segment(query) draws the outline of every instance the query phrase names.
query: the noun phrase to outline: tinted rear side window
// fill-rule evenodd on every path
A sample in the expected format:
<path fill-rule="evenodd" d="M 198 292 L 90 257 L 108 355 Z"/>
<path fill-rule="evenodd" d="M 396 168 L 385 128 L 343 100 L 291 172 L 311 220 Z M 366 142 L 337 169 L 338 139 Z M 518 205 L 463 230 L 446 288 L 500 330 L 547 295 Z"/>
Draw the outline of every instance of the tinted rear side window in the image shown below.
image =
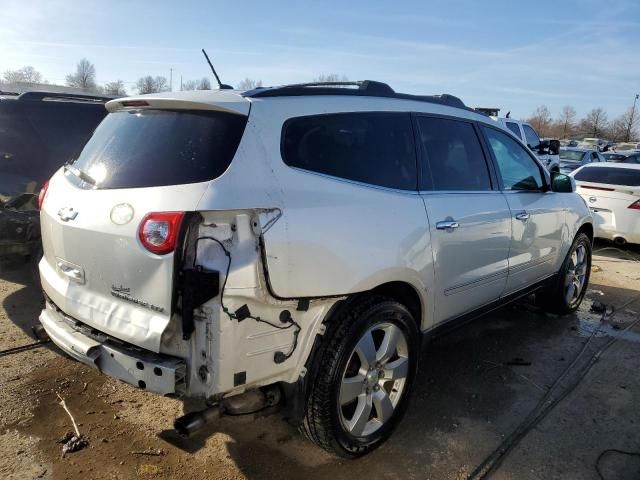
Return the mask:
<path fill-rule="evenodd" d="M 196 183 L 211 180 L 221 175 L 230 165 L 241 139 L 247 120 L 245 116 L 221 112 L 144 110 L 111 113 L 101 123 L 73 165 L 94 179 L 99 189 L 132 188 Z"/>
<path fill-rule="evenodd" d="M 284 162 L 290 166 L 342 178 L 385 187 L 414 191 L 417 187 L 417 172 L 414 139 L 410 115 L 406 113 L 379 113 L 363 112 L 320 115 L 296 118 L 289 120 L 284 127 L 282 150 Z"/>
<path fill-rule="evenodd" d="M 427 117 L 418 117 L 418 122 L 423 154 L 426 158 L 427 169 L 424 176 L 425 180 L 422 188 L 427 190 L 452 191 L 478 191 L 491 190 L 491 183 L 486 161 L 478 138 L 472 124 L 455 120 Z"/>
<path fill-rule="evenodd" d="M 575 174 L 575 179 L 579 181 L 617 185 L 632 186 L 640 186 L 640 170 L 623 168 L 597 167 L 585 167 Z"/>

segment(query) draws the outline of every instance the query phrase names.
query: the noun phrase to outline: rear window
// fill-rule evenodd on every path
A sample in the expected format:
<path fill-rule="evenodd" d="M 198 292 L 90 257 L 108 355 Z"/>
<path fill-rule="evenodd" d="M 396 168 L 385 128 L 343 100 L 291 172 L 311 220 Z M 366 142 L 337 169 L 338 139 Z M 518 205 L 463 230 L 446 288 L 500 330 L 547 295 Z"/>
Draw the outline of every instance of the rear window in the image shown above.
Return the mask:
<path fill-rule="evenodd" d="M 640 170 L 628 168 L 593 167 L 592 167 L 585 167 L 575 174 L 575 179 L 579 181 L 595 183 L 600 183 L 616 185 L 631 186 L 640 186 Z"/>
<path fill-rule="evenodd" d="M 222 112 L 143 110 L 110 113 L 98 127 L 73 166 L 94 179 L 97 187 L 102 189 L 135 188 L 195 183 L 211 180 L 220 176 L 230 165 L 241 139 L 247 120 L 245 116 Z"/>
<path fill-rule="evenodd" d="M 380 113 L 362 112 L 319 115 L 291 119 L 284 126 L 282 152 L 285 163 L 290 166 L 355 181 L 397 189 L 413 190 L 417 188 L 417 172 L 413 130 L 409 113 Z"/>

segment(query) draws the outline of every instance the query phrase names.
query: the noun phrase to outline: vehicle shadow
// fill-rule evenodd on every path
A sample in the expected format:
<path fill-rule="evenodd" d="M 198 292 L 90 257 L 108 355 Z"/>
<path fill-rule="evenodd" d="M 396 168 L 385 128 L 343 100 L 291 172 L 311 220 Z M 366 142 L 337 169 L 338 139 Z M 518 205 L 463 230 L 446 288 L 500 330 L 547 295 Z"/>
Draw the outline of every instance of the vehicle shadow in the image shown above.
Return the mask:
<path fill-rule="evenodd" d="M 22 286 L 20 288 L 6 296 L 2 302 L 2 306 L 9 320 L 21 329 L 28 335 L 33 338 L 34 336 L 33 328 L 40 326 L 38 318 L 44 305 L 44 299 L 40 285 L 35 280 L 30 262 L 26 261 L 11 260 L 3 262 L 0 266 L 0 279 Z"/>
<path fill-rule="evenodd" d="M 593 246 L 593 254 L 595 255 L 604 256 L 612 259 L 629 261 L 635 261 L 640 262 L 640 245 L 631 244 L 619 245 L 614 244 L 613 242 L 601 239 L 596 239 Z"/>
<path fill-rule="evenodd" d="M 604 296 L 589 293 L 576 315 L 560 316 L 545 314 L 527 300 L 505 307 L 429 343 L 421 356 L 421 366 L 406 416 L 388 442 L 364 458 L 352 461 L 332 457 L 302 438 L 296 430 L 277 416 L 246 420 L 225 418 L 199 433 L 193 441 L 181 440 L 179 447 L 192 453 L 205 445 L 207 437 L 215 433 L 224 435 L 229 456 L 247 478 L 302 478 L 308 479 L 373 477 L 378 478 L 465 478 L 528 414 L 584 344 L 585 338 L 592 330 L 584 329 L 584 323 L 598 326 L 601 314 L 589 312 L 594 300 L 622 302 L 637 295 L 637 291 L 594 284 L 592 289 L 605 292 Z M 170 442 L 171 433 L 164 431 L 164 439 Z"/>

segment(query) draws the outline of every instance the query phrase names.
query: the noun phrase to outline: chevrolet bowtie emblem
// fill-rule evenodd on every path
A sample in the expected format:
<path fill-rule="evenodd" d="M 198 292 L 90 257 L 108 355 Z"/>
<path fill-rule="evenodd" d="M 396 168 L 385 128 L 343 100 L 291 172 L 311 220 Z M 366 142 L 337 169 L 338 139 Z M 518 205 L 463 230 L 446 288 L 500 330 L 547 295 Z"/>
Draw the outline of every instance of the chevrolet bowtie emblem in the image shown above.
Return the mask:
<path fill-rule="evenodd" d="M 65 208 L 61 208 L 58 212 L 58 215 L 62 221 L 66 221 L 73 220 L 77 217 L 78 213 L 79 212 L 75 211 L 72 207 L 63 207 Z"/>

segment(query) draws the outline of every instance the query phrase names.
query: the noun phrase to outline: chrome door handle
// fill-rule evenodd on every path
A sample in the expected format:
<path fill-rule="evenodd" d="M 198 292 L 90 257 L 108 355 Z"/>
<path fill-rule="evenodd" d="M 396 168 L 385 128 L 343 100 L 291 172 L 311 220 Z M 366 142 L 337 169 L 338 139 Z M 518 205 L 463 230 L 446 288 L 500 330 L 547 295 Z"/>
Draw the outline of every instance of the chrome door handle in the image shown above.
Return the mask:
<path fill-rule="evenodd" d="M 440 221 L 436 223 L 436 229 L 441 230 L 446 230 L 455 229 L 459 227 L 459 223 L 455 221 Z"/>
<path fill-rule="evenodd" d="M 530 215 L 525 211 L 524 211 L 516 214 L 515 217 L 517 220 L 526 221 L 529 219 Z"/>

